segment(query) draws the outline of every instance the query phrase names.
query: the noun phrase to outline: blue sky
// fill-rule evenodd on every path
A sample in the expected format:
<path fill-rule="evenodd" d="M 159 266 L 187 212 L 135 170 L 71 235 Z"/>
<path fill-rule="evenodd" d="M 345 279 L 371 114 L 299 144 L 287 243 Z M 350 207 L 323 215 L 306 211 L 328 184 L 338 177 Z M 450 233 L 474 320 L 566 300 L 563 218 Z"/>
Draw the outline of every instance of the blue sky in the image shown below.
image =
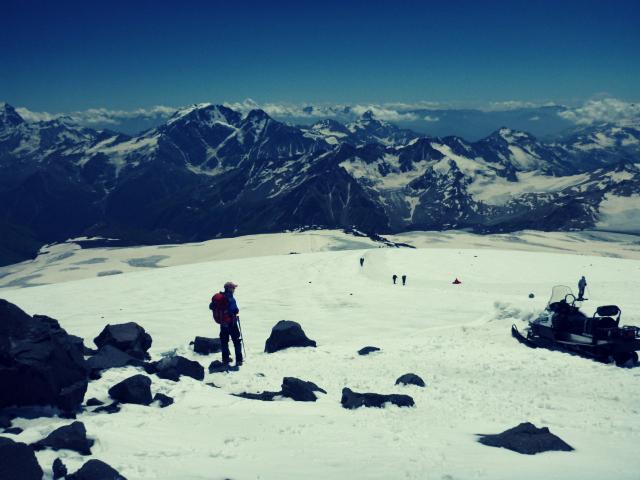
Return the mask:
<path fill-rule="evenodd" d="M 0 100 L 35 110 L 68 111 L 99 107 L 125 109 L 155 105 L 183 105 L 196 102 L 234 102 L 250 97 L 259 102 L 451 102 L 461 105 L 506 100 L 578 102 L 603 94 L 629 101 L 640 100 L 640 1 L 461 1 L 439 2 L 325 1 L 305 2 L 131 1 L 123 2 L 3 0 L 0 4 Z"/>

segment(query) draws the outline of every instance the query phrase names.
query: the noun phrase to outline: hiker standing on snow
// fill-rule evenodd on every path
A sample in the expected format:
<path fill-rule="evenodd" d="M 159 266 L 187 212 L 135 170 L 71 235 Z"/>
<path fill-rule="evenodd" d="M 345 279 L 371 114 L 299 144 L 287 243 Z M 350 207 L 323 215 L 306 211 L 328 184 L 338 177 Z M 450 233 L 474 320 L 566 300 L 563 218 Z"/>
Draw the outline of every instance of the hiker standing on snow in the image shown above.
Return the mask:
<path fill-rule="evenodd" d="M 393 281 L 394 286 L 396 284 L 397 276 L 395 273 L 392 277 Z"/>
<path fill-rule="evenodd" d="M 407 277 L 406 273 L 405 275 L 402 275 L 402 285 L 405 286 Z"/>
<path fill-rule="evenodd" d="M 364 257 L 361 257 L 360 260 L 360 266 L 362 267 L 364 263 L 364 259 L 365 261 Z"/>
<path fill-rule="evenodd" d="M 211 302 L 210 307 L 213 313 L 214 319 L 220 326 L 220 336 L 223 363 L 229 364 L 231 360 L 229 346 L 229 339 L 231 338 L 233 342 L 236 358 L 236 366 L 242 365 L 243 360 L 242 351 L 241 336 L 238 323 L 238 318 L 239 309 L 233 294 L 238 285 L 231 282 L 224 283 L 224 291 L 214 295 Z"/>
<path fill-rule="evenodd" d="M 582 276 L 578 283 L 579 293 L 578 299 L 576 300 L 582 301 L 584 298 L 584 291 L 587 284 L 585 277 L 586 276 Z"/>

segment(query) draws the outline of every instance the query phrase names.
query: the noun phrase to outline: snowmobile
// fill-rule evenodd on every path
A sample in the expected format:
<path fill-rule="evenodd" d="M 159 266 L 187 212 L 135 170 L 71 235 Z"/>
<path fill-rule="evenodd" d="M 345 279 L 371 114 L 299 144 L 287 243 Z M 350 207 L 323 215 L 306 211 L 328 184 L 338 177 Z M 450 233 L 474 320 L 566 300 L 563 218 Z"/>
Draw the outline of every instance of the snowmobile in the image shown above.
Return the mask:
<path fill-rule="evenodd" d="M 577 300 L 569 287 L 557 286 L 552 289 L 552 294 L 544 312 L 530 322 L 524 333 L 520 332 L 516 326 L 512 324 L 512 336 L 522 343 L 533 348 L 545 348 L 573 353 L 606 363 L 613 359 L 618 366 L 637 365 L 640 346 L 640 328 L 635 326 L 620 326 L 621 311 L 617 305 L 607 305 L 598 307 L 592 317 L 585 315 L 576 304 Z"/>

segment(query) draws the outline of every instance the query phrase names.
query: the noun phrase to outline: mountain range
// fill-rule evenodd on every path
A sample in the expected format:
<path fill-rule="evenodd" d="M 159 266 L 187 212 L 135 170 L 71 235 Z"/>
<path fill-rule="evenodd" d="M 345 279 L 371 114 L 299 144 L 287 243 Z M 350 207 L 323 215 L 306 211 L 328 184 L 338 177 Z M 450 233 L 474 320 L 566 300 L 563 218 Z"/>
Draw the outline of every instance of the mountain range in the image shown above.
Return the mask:
<path fill-rule="evenodd" d="M 480 232 L 500 232 L 524 229 L 563 230 L 594 228 L 640 233 L 640 129 L 609 124 L 592 125 L 550 142 L 543 142 L 525 132 L 504 127 L 473 143 L 457 136 L 428 137 L 377 119 L 371 111 L 346 124 L 328 118 L 306 127 L 279 122 L 259 108 L 244 114 L 222 105 L 200 104 L 179 110 L 163 124 L 134 136 L 79 126 L 64 117 L 42 122 L 27 122 L 8 103 L 0 107 L 0 264 L 9 264 L 32 257 L 43 244 L 80 236 L 105 236 L 130 244 L 197 241 L 217 237 L 312 227 L 351 228 L 380 233 L 425 229 L 470 229 Z"/>

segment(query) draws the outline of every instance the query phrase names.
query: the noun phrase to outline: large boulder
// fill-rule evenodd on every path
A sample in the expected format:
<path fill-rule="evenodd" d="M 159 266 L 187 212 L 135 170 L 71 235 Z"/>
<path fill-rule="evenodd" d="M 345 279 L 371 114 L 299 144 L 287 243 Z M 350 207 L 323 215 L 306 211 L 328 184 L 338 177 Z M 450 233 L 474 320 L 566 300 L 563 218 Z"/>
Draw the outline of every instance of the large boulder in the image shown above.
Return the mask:
<path fill-rule="evenodd" d="M 0 437 L 0 479 L 42 480 L 43 474 L 43 470 L 39 465 L 33 448 L 26 444 L 17 442 L 5 437 Z"/>
<path fill-rule="evenodd" d="M 411 396 L 405 395 L 394 394 L 360 393 L 354 392 L 348 388 L 344 388 L 342 392 L 341 405 L 347 409 L 356 409 L 362 407 L 371 407 L 382 408 L 387 403 L 391 403 L 401 407 L 409 407 L 414 406 L 414 402 Z"/>
<path fill-rule="evenodd" d="M 134 322 L 124 323 L 125 324 L 107 325 L 98 336 L 93 341 L 99 349 L 106 345 L 110 345 L 117 348 L 133 357 L 141 360 L 151 358 L 147 352 L 152 344 L 152 338 L 141 326 Z"/>
<path fill-rule="evenodd" d="M 412 373 L 408 373 L 401 376 L 396 380 L 395 385 L 413 385 L 425 388 L 426 384 L 422 378 L 417 375 Z"/>
<path fill-rule="evenodd" d="M 36 442 L 32 446 L 37 450 L 41 450 L 45 448 L 50 448 L 57 451 L 64 449 L 76 451 L 82 455 L 91 455 L 91 447 L 95 442 L 91 439 L 87 438 L 85 426 L 82 422 L 76 421 L 69 425 L 61 427 L 53 431 L 45 438 Z"/>
<path fill-rule="evenodd" d="M 0 299 L 0 409 L 7 407 L 54 406 L 66 412 L 76 411 L 82 403 L 88 384 L 87 371 L 83 353 L 82 343 L 62 329 L 57 321 L 49 317 L 37 315 L 32 317 L 10 302 Z"/>
<path fill-rule="evenodd" d="M 499 434 L 482 435 L 478 440 L 482 444 L 489 446 L 505 448 L 523 454 L 531 455 L 547 451 L 571 451 L 574 449 L 558 437 L 550 432 L 547 427 L 539 428 L 529 422 L 525 422 L 518 425 Z"/>
<path fill-rule="evenodd" d="M 143 405 L 149 405 L 152 401 L 151 389 L 150 388 L 152 382 L 150 378 L 144 375 L 139 374 L 130 377 L 110 388 L 108 392 L 111 398 L 122 403 L 127 403 Z"/>
<path fill-rule="evenodd" d="M 221 342 L 219 338 L 212 338 L 196 336 L 193 343 L 194 352 L 203 355 L 208 355 L 213 353 L 217 353 L 221 351 Z"/>
<path fill-rule="evenodd" d="M 96 354 L 89 358 L 86 363 L 92 377 L 96 377 L 99 372 L 112 368 L 119 368 L 129 365 L 138 366 L 142 366 L 144 362 L 130 355 L 110 344 L 106 344 L 98 350 Z"/>
<path fill-rule="evenodd" d="M 178 381 L 182 375 L 188 376 L 197 380 L 203 380 L 205 375 L 204 368 L 199 362 L 189 360 L 181 356 L 170 356 L 164 358 L 157 362 L 155 364 L 156 375 L 161 378 L 176 381 Z"/>
<path fill-rule="evenodd" d="M 285 320 L 280 320 L 273 328 L 270 336 L 265 343 L 265 353 L 273 353 L 277 351 L 292 347 L 316 347 L 316 342 L 308 338 L 300 325 L 296 322 Z"/>
<path fill-rule="evenodd" d="M 282 396 L 298 401 L 310 402 L 309 401 L 315 402 L 318 399 L 314 392 L 321 392 L 326 394 L 327 392 L 312 382 L 298 379 L 294 377 L 284 377 L 282 384 Z"/>
<path fill-rule="evenodd" d="M 127 479 L 106 463 L 96 459 L 92 459 L 87 462 L 76 472 L 66 477 L 67 480 L 125 480 Z"/>

